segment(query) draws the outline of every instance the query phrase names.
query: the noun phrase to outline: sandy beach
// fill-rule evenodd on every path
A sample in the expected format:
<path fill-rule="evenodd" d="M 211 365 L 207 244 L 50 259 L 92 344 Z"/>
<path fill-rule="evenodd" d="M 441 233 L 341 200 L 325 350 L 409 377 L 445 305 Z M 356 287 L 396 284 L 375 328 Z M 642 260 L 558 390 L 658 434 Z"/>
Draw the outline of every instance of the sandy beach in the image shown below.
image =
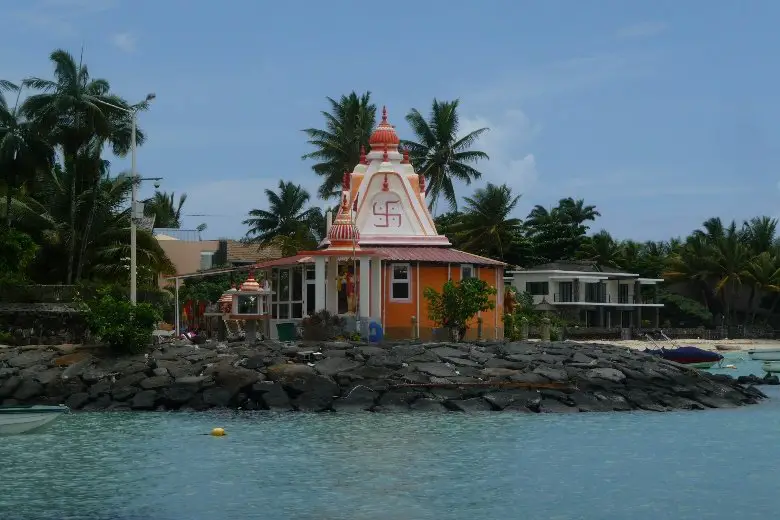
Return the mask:
<path fill-rule="evenodd" d="M 694 338 L 676 339 L 672 341 L 677 345 L 695 346 L 707 350 L 715 351 L 722 350 L 745 352 L 749 350 L 760 349 L 780 349 L 780 340 L 766 340 L 736 339 L 708 340 Z M 588 343 L 595 343 L 619 345 L 634 349 L 642 350 L 646 348 L 655 348 L 651 342 L 644 340 L 593 340 Z M 669 347 L 675 346 L 666 341 L 657 341 L 658 346 Z M 725 349 L 717 349 L 718 345 L 728 347 Z"/>

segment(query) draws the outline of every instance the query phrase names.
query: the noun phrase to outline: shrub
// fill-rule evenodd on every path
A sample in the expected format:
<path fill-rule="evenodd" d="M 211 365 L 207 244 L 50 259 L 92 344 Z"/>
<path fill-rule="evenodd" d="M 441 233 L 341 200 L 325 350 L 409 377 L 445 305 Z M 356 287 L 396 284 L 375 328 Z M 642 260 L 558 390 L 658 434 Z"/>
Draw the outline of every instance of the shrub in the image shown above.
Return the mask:
<path fill-rule="evenodd" d="M 485 311 L 495 308 L 495 303 L 489 298 L 497 293 L 496 289 L 482 280 L 474 278 L 469 278 L 459 282 L 447 281 L 444 285 L 441 293 L 430 287 L 425 288 L 424 295 L 428 302 L 428 310 L 429 318 L 439 326 L 449 329 L 451 333 L 456 333 L 458 340 L 464 337 L 469 326 L 469 322 L 481 311 Z"/>
<path fill-rule="evenodd" d="M 0 284 L 13 284 L 22 283 L 26 277 L 26 270 L 35 258 L 38 250 L 38 247 L 30 236 L 24 233 L 11 229 L 2 229 L 0 232 Z"/>
<path fill-rule="evenodd" d="M 86 304 L 85 315 L 87 325 L 91 333 L 97 336 L 119 353 L 138 353 L 142 351 L 151 343 L 152 333 L 157 322 L 161 319 L 158 310 L 150 304 L 139 303 L 134 306 L 127 298 L 113 296 L 107 289 L 101 292 L 97 298 Z"/>
<path fill-rule="evenodd" d="M 345 320 L 339 316 L 331 314 L 329 311 L 323 309 L 307 317 L 302 320 L 302 334 L 304 340 L 324 341 L 331 340 L 344 335 Z"/>

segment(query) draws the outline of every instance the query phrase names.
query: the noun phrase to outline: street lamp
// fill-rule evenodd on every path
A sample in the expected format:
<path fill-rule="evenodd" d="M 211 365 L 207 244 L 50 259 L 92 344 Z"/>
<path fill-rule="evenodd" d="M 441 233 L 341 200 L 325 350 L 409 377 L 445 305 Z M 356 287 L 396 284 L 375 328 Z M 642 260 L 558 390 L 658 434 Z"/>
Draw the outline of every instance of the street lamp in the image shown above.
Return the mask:
<path fill-rule="evenodd" d="M 132 304 L 135 305 L 137 298 L 137 231 L 136 227 L 137 209 L 137 185 L 140 181 L 148 179 L 141 179 L 137 177 L 136 161 L 137 141 L 136 143 L 137 123 L 137 114 L 139 106 L 152 100 L 157 96 L 153 93 L 149 93 L 146 97 L 144 101 L 128 108 L 121 107 L 98 99 L 97 102 L 110 107 L 124 112 L 130 114 L 132 119 L 131 142 L 131 177 L 132 181 L 131 194 L 130 237 L 131 246 L 130 285 L 130 299 Z M 151 178 L 147 180 L 160 180 L 160 178 Z"/>

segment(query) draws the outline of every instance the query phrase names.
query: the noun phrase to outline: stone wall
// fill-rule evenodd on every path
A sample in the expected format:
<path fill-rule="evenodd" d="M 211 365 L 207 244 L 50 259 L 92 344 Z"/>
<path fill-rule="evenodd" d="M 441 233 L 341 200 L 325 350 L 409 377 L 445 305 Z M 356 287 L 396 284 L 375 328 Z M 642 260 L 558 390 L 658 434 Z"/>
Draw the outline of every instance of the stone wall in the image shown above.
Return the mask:
<path fill-rule="evenodd" d="M 65 404 L 74 409 L 97 410 L 152 410 L 230 408 L 311 411 L 386 411 L 409 410 L 440 411 L 512 411 L 521 413 L 693 409 L 735 407 L 754 403 L 766 396 L 757 389 L 726 376 L 713 376 L 636 351 L 605 345 L 563 343 L 402 343 L 380 346 L 355 343 L 300 344 L 292 347 L 276 342 L 191 345 L 179 342 L 137 356 L 113 357 L 98 349 L 81 349 L 72 346 L 0 348 L 0 400 L 5 404 L 32 403 Z"/>
<path fill-rule="evenodd" d="M 53 303 L 5 303 L 0 305 L 0 331 L 10 333 L 14 345 L 25 345 L 36 344 L 51 345 L 84 342 L 88 335 L 83 317 L 71 304 Z"/>

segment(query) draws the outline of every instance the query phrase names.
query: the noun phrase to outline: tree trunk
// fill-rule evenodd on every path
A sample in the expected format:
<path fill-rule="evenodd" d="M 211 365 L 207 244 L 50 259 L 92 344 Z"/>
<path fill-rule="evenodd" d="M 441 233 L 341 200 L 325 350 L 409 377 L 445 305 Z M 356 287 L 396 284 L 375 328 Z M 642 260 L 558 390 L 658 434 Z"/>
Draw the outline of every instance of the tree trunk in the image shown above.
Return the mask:
<path fill-rule="evenodd" d="M 96 174 L 96 179 L 93 186 L 92 203 L 89 217 L 82 235 L 82 239 L 77 266 L 76 270 L 75 279 L 80 281 L 82 275 L 86 253 L 92 226 L 98 204 L 98 199 L 101 176 L 99 170 Z"/>
<path fill-rule="evenodd" d="M 10 211 L 11 205 L 11 189 L 10 184 L 7 188 L 6 199 L 6 229 L 10 230 L 12 223 Z"/>
<path fill-rule="evenodd" d="M 75 158 L 71 155 L 70 165 L 71 169 L 70 204 L 70 217 L 69 221 L 70 235 L 68 250 L 68 260 L 66 280 L 67 285 L 73 284 L 73 277 L 75 264 L 76 246 L 76 216 L 77 212 L 76 189 L 77 185 L 76 181 Z M 66 170 L 68 169 L 66 162 Z"/>

